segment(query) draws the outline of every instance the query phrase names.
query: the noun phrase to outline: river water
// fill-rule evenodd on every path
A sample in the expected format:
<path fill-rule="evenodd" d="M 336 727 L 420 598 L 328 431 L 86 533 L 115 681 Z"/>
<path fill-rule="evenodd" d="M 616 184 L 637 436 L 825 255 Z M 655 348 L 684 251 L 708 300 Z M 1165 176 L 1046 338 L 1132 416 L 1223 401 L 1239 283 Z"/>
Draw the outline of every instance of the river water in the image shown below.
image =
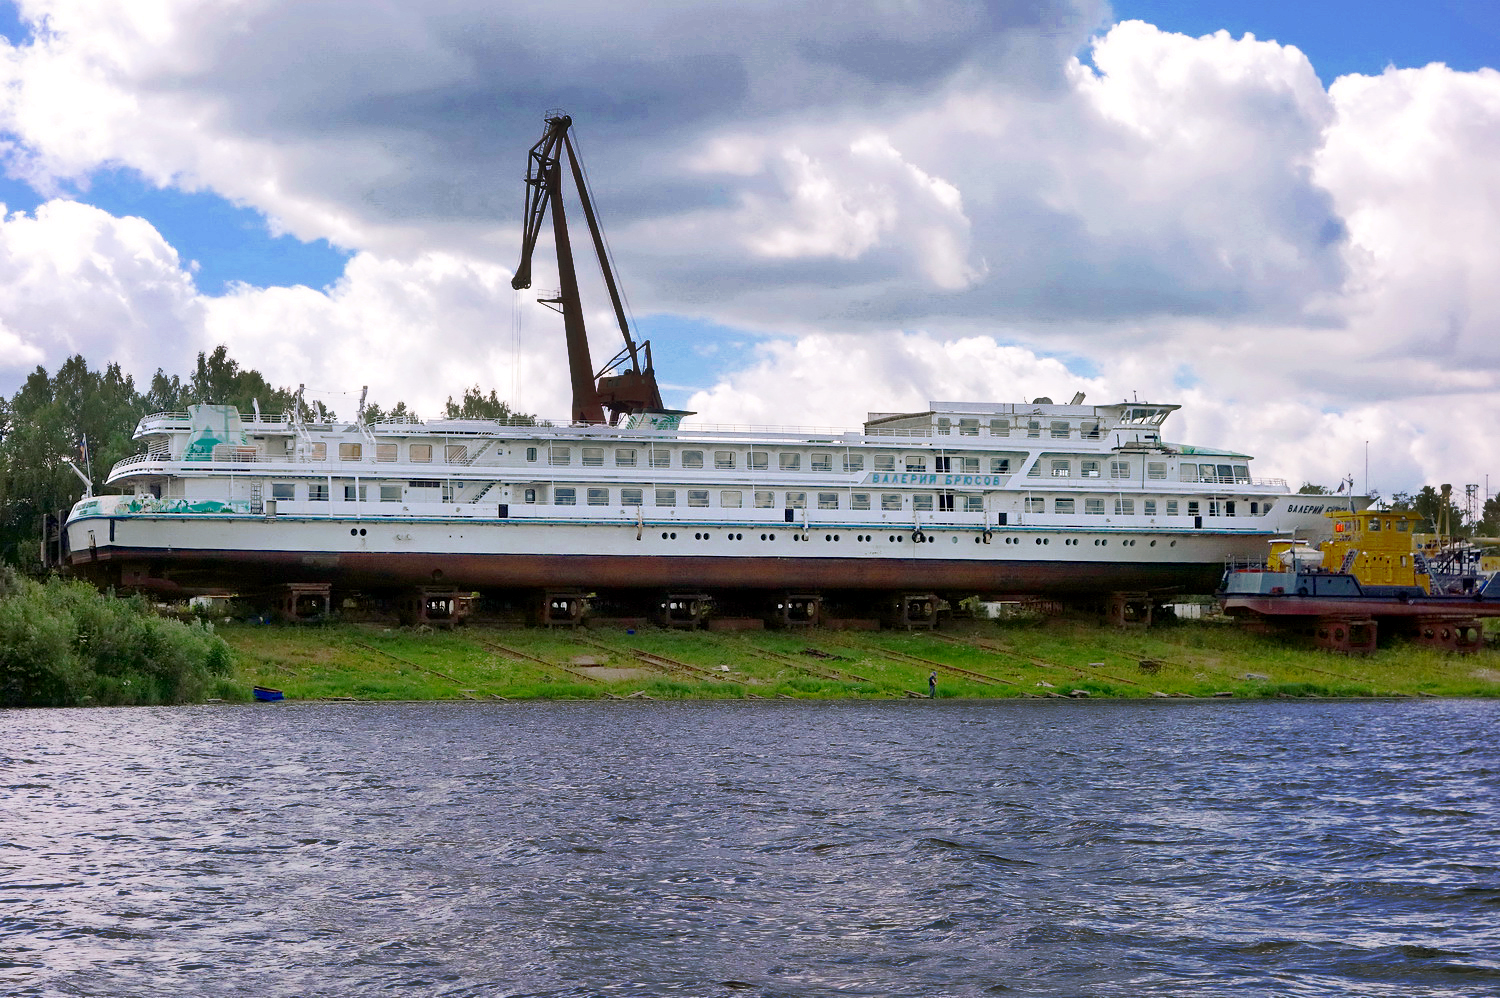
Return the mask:
<path fill-rule="evenodd" d="M 0 995 L 794 996 L 1500 995 L 1500 702 L 1034 702 L 939 701 L 802 703 L 284 704 L 0 712 Z"/>

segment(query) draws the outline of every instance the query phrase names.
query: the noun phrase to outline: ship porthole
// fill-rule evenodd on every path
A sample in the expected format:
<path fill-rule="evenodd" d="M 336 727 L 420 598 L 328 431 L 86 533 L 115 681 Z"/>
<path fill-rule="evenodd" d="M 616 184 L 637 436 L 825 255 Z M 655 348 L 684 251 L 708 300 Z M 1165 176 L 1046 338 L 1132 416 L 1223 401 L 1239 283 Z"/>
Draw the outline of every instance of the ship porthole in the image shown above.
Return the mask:
<path fill-rule="evenodd" d="M 360 536 L 365 536 L 366 532 L 365 528 L 360 528 L 359 533 Z"/>

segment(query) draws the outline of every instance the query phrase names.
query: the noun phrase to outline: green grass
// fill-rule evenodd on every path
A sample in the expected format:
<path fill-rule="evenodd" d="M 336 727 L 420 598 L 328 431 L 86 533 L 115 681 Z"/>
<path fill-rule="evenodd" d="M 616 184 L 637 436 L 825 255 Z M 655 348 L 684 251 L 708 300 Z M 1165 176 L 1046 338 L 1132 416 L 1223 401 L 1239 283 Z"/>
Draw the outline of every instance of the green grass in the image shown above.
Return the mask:
<path fill-rule="evenodd" d="M 735 633 L 597 629 L 563 631 L 466 628 L 424 631 L 355 624 L 302 627 L 223 624 L 217 630 L 235 652 L 234 681 L 247 697 L 251 685 L 279 687 L 292 699 L 351 698 L 363 700 L 652 698 L 657 699 L 887 699 L 926 695 L 928 672 L 937 670 L 939 697 L 1049 697 L 1081 690 L 1101 698 L 1232 694 L 1237 698 L 1399 696 L 1500 696 L 1500 652 L 1489 648 L 1471 656 L 1450 655 L 1398 644 L 1363 658 L 1338 656 L 1247 633 L 1220 622 L 1190 622 L 1149 630 L 1114 631 L 1089 621 L 1063 618 L 1018 624 L 962 623 L 934 633 L 797 631 Z M 1142 659 L 1162 663 L 1155 674 L 1141 671 Z"/>

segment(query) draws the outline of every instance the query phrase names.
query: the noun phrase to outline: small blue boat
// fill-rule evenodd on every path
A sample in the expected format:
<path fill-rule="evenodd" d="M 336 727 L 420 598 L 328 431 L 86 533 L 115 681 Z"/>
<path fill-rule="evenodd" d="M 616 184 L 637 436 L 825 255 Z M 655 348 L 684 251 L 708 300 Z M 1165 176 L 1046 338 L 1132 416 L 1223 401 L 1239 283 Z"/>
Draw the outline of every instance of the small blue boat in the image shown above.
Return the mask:
<path fill-rule="evenodd" d="M 253 688 L 253 695 L 255 700 L 265 702 L 284 700 L 284 692 L 278 689 L 257 686 Z"/>

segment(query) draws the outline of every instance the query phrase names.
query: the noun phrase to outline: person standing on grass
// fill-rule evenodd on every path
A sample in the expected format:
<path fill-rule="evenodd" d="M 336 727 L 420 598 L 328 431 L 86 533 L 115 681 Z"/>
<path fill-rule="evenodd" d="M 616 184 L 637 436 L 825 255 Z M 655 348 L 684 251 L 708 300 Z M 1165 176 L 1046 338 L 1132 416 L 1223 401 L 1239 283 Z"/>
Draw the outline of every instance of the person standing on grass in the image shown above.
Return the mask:
<path fill-rule="evenodd" d="M 934 669 L 929 675 L 929 698 L 935 698 L 936 694 L 937 677 Z"/>

